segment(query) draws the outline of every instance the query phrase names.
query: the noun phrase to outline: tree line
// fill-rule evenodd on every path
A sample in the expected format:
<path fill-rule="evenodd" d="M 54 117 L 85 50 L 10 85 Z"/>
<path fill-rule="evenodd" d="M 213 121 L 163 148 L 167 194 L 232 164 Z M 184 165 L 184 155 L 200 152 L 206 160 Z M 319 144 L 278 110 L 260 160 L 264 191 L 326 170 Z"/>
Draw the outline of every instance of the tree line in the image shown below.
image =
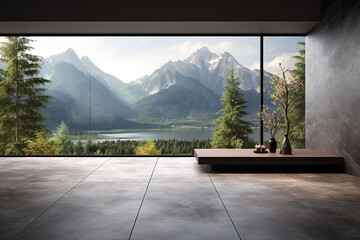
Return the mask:
<path fill-rule="evenodd" d="M 30 155 L 50 155 L 54 154 L 65 155 L 193 155 L 195 148 L 211 148 L 210 139 L 204 140 L 195 139 L 189 140 L 177 140 L 175 139 L 146 141 L 128 140 L 108 140 L 101 142 L 94 142 L 90 139 L 85 143 L 79 141 L 76 143 L 70 140 L 69 129 L 63 121 L 55 132 L 52 138 L 46 139 L 42 134 L 38 134 L 33 140 L 28 141 L 28 145 L 24 152 Z"/>
<path fill-rule="evenodd" d="M 80 141 L 73 145 L 70 149 L 69 154 L 74 155 L 193 155 L 196 148 L 211 148 L 210 139 L 204 140 L 195 139 L 191 140 L 183 140 L 169 139 L 167 140 L 139 141 L 135 140 L 115 140 L 100 142 L 93 142 L 89 140 L 84 144 Z M 153 149 L 153 145 L 157 151 L 149 151 L 149 147 Z M 141 147 L 145 148 L 141 153 Z"/>
<path fill-rule="evenodd" d="M 33 140 L 28 140 L 28 145 L 24 150 L 26 154 L 33 155 L 193 155 L 195 149 L 211 148 L 211 139 L 201 140 L 197 139 L 187 140 L 167 139 L 167 140 L 162 139 L 149 141 L 127 140 L 106 140 L 102 142 L 94 142 L 90 139 L 85 143 L 79 141 L 75 143 L 70 139 L 69 130 L 66 124 L 63 121 L 56 130 L 51 138 L 47 138 L 38 132 Z M 243 143 L 243 148 L 252 148 L 254 145 L 254 141 L 249 139 Z"/>

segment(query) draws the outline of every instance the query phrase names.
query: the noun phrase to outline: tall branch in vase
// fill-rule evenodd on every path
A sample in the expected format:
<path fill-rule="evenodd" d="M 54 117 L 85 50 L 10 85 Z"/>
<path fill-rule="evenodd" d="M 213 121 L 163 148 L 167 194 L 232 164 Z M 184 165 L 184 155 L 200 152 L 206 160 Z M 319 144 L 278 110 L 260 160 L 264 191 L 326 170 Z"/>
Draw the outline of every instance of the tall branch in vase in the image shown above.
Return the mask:
<path fill-rule="evenodd" d="M 289 69 L 285 69 L 281 66 L 280 62 L 279 65 L 281 72 L 279 75 L 273 75 L 270 80 L 272 88 L 272 92 L 269 92 L 274 104 L 279 104 L 279 107 L 281 107 L 284 113 L 284 118 L 286 130 L 284 139 L 280 153 L 283 154 L 292 154 L 291 144 L 288 138 L 290 127 L 290 120 L 288 115 L 289 107 L 292 103 L 296 95 L 300 90 L 302 85 L 296 78 Z"/>

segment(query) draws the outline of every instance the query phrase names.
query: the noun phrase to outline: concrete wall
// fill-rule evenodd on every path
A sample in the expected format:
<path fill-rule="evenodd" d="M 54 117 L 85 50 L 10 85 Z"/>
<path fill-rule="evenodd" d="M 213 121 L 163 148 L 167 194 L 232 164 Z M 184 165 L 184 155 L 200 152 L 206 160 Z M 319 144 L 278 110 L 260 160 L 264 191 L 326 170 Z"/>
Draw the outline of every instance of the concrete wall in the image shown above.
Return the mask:
<path fill-rule="evenodd" d="M 342 0 L 334 0 L 327 3 L 322 19 L 319 25 L 308 34 L 305 39 L 306 43 L 306 147 L 340 155 L 345 158 L 347 172 L 360 177 L 360 1 Z"/>

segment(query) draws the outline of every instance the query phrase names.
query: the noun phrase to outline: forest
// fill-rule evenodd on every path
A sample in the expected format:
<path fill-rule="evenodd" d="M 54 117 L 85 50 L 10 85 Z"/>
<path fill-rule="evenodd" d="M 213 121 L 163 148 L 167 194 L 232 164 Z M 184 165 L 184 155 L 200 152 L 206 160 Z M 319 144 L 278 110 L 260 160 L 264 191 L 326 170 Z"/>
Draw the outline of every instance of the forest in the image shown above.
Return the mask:
<path fill-rule="evenodd" d="M 93 142 L 89 140 L 84 144 L 79 141 L 70 148 L 69 154 L 76 155 L 135 155 L 137 147 L 145 145 L 148 141 L 127 140 L 123 140 L 98 142 Z M 189 141 L 187 140 L 182 140 L 171 139 L 167 140 L 158 140 L 150 141 L 155 143 L 155 148 L 159 151 L 159 155 L 193 155 L 194 149 L 199 148 L 211 148 L 210 139 L 206 140 L 202 140 L 194 139 Z"/>

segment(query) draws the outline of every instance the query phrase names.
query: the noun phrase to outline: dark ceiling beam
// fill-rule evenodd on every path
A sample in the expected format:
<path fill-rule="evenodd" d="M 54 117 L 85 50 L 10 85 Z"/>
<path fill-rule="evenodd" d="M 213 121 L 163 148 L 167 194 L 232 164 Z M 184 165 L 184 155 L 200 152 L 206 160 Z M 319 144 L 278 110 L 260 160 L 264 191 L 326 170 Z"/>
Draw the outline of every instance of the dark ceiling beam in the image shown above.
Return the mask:
<path fill-rule="evenodd" d="M 17 1 L 0 0 L 1 8 L 0 21 L 319 21 L 321 12 L 321 0 L 115 0 L 25 0 L 15 0 Z"/>

